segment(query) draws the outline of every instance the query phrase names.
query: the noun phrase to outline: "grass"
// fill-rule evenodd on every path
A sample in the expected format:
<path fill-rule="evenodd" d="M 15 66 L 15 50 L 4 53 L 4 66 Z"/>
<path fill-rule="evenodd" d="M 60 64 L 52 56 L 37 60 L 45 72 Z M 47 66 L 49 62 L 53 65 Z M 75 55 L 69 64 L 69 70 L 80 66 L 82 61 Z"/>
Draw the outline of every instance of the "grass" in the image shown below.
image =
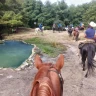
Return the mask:
<path fill-rule="evenodd" d="M 37 37 L 34 38 L 25 40 L 25 42 L 32 44 L 34 44 L 38 47 L 39 47 L 42 52 L 50 56 L 50 57 L 54 57 L 58 56 L 58 55 L 63 53 L 66 49 L 67 48 L 63 45 L 59 43 L 46 41 L 47 40 Z"/>

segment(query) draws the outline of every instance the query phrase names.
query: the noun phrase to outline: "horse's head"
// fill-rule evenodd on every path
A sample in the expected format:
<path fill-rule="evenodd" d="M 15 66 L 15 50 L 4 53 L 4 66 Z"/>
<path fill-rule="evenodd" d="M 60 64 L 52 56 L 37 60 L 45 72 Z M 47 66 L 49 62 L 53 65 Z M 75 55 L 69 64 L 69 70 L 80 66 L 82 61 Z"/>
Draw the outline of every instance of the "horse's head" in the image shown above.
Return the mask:
<path fill-rule="evenodd" d="M 35 65 L 38 70 L 42 68 L 47 67 L 54 66 L 54 68 L 58 70 L 59 72 L 62 67 L 63 67 L 64 63 L 64 56 L 62 55 L 61 54 L 56 63 L 57 64 L 47 63 L 42 62 L 41 57 L 40 59 L 39 55 L 36 55 L 35 60 Z"/>
<path fill-rule="evenodd" d="M 63 79 L 62 79 L 61 72 L 60 71 L 64 64 L 64 56 L 63 55 L 60 55 L 60 56 L 57 61 L 56 64 L 52 64 L 52 63 L 44 63 L 44 62 L 42 62 L 41 58 L 37 54 L 35 58 L 35 65 L 38 70 L 38 71 L 35 77 L 35 79 L 34 79 L 33 88 L 31 92 L 31 96 L 43 96 L 44 95 L 44 96 L 54 96 L 53 94 L 55 94 L 55 96 L 60 96 L 62 94 L 63 84 L 62 83 L 63 83 Z M 38 92 L 38 94 L 36 95 L 36 92 Z M 43 95 L 40 95 L 40 94 L 43 94 Z M 34 93 L 35 95 L 33 95 Z M 45 93 L 46 95 L 44 95 Z M 36 85 L 38 85 L 36 86 Z M 38 94 L 39 94 L 39 95 Z M 49 94 L 49 95 L 48 94 Z"/>

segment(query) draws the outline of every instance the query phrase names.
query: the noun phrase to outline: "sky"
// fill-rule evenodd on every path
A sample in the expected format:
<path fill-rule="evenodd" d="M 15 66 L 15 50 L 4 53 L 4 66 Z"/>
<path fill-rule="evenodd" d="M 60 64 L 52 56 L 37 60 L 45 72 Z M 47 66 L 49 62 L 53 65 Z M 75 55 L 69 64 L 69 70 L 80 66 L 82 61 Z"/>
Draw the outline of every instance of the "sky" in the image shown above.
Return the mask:
<path fill-rule="evenodd" d="M 90 2 L 91 1 L 93 0 L 64 0 L 67 4 L 68 5 L 70 6 L 72 4 L 77 5 L 75 6 L 79 5 Z M 59 1 L 61 0 L 49 0 L 52 4 L 53 3 Z M 47 0 L 41 0 L 43 3 L 47 1 Z"/>

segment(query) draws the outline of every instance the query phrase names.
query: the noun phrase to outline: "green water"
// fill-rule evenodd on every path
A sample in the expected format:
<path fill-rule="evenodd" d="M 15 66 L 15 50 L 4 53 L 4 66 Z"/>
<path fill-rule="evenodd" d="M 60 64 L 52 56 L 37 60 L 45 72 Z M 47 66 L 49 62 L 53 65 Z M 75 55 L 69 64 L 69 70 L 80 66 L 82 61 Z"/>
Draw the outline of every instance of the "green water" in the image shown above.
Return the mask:
<path fill-rule="evenodd" d="M 34 46 L 26 44 L 20 41 L 5 41 L 4 44 L 0 44 L 0 67 L 8 68 L 9 67 L 16 68 L 20 66 L 31 54 L 32 53 L 32 49 Z"/>

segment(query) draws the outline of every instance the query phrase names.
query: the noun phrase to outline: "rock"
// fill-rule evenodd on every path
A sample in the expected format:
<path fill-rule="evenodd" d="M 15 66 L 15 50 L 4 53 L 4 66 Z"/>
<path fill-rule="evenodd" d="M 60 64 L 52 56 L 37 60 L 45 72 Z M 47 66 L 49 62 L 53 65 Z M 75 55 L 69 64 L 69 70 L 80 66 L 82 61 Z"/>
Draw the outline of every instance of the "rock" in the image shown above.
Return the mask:
<path fill-rule="evenodd" d="M 0 44 L 3 44 L 5 42 L 2 40 L 0 40 Z"/>

